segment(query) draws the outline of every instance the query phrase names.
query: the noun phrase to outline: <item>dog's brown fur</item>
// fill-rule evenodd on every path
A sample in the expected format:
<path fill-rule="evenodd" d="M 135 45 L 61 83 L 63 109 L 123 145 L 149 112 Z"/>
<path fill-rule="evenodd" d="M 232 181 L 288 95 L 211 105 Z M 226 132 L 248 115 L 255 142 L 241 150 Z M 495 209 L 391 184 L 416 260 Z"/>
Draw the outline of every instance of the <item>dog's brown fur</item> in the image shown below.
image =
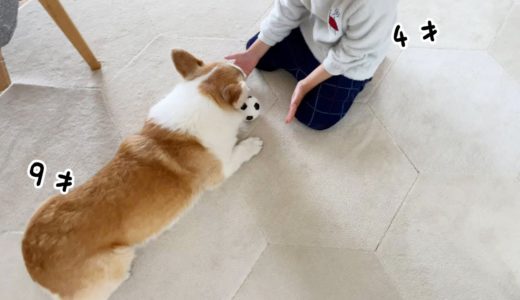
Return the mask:
<path fill-rule="evenodd" d="M 26 266 L 33 280 L 63 299 L 81 299 L 106 298 L 126 279 L 134 253 L 133 246 L 141 244 L 168 227 L 203 189 L 217 185 L 223 180 L 221 163 L 194 137 L 162 128 L 148 121 L 139 134 L 125 138 L 114 158 L 93 177 L 84 184 L 73 189 L 66 195 L 58 195 L 50 198 L 39 208 L 30 221 L 22 243 L 22 251 Z M 180 50 L 174 50 L 171 55 L 180 74 L 188 80 L 213 72 L 200 86 L 200 90 L 209 95 L 221 106 L 231 109 L 238 96 L 235 91 L 240 72 L 232 67 L 221 64 L 206 65 L 188 53 Z"/>
<path fill-rule="evenodd" d="M 241 94 L 243 87 L 236 81 L 237 75 L 240 71 L 229 66 L 218 66 L 213 72 L 210 77 L 203 81 L 199 87 L 199 91 L 215 100 L 218 105 L 225 109 L 233 109 L 235 103 Z M 221 88 L 222 84 L 224 88 Z"/>
<path fill-rule="evenodd" d="M 193 79 L 205 75 L 213 70 L 211 76 L 204 80 L 199 87 L 199 91 L 215 100 L 218 105 L 225 109 L 233 109 L 236 101 L 243 89 L 237 81 L 237 76 L 243 75 L 237 68 L 224 64 L 219 65 L 215 63 L 210 64 L 206 64 L 184 51 L 172 51 L 172 58 L 180 74 L 187 79 Z"/>

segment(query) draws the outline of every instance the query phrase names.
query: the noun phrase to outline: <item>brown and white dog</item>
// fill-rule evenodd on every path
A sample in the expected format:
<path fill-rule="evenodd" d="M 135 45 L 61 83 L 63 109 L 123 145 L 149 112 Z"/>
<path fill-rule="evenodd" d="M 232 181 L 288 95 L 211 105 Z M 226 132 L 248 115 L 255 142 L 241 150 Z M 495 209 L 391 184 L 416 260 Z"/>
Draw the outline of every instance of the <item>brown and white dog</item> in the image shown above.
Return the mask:
<path fill-rule="evenodd" d="M 21 245 L 26 267 L 33 280 L 61 299 L 107 299 L 129 275 L 129 271 L 134 255 L 134 248 L 143 244 L 169 227 L 197 198 L 200 193 L 216 186 L 231 175 L 244 163 L 260 152 L 263 142 L 258 138 L 249 138 L 237 143 L 237 135 L 243 116 L 239 109 L 246 99 L 248 93 L 243 72 L 235 66 L 225 62 L 206 64 L 183 50 L 172 50 L 172 57 L 176 68 L 185 80 L 174 88 L 171 93 L 151 108 L 147 121 L 139 133 L 124 139 L 114 158 L 87 182 L 64 195 L 57 195 L 47 200 L 36 212 L 30 221 Z"/>

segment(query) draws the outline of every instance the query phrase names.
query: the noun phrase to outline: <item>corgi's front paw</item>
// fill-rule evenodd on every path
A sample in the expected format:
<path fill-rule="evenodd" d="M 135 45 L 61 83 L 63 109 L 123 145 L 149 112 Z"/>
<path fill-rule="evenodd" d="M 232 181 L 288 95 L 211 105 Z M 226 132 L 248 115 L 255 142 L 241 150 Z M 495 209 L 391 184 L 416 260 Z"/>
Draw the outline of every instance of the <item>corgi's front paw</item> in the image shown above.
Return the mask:
<path fill-rule="evenodd" d="M 243 152 L 246 156 L 246 160 L 250 160 L 251 158 L 255 156 L 261 151 L 263 146 L 263 142 L 260 138 L 256 137 L 250 137 L 240 142 L 240 146 L 243 150 Z"/>
<path fill-rule="evenodd" d="M 253 157 L 258 154 L 261 150 L 263 145 L 263 141 L 257 137 L 250 137 L 238 143 L 234 148 L 232 153 L 231 158 L 224 166 L 224 174 L 227 179 L 230 176 L 239 169 L 239 168 L 243 163 L 249 161 Z"/>

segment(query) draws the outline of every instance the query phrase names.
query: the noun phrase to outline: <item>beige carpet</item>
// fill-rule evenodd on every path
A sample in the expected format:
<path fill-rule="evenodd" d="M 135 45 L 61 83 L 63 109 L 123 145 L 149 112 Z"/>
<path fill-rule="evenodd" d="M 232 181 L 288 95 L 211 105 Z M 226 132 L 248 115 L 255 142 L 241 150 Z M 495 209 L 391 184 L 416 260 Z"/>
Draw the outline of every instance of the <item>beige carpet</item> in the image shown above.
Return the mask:
<path fill-rule="evenodd" d="M 287 126 L 282 122 L 295 81 L 283 72 L 263 73 L 255 71 L 248 80 L 252 93 L 260 99 L 263 109 L 261 117 L 245 128 L 243 135 L 259 136 L 266 142 L 262 152 L 219 189 L 205 194 L 197 205 L 168 232 L 138 252 L 130 279 L 114 294 L 113 299 L 503 299 L 520 299 L 520 96 L 520 60 L 516 51 L 520 48 L 520 1 L 504 0 L 423 1 L 401 0 L 399 21 L 410 37 L 410 47 L 402 51 L 394 45 L 374 78 L 341 123 L 326 132 L 313 132 L 296 123 Z M 208 62 L 243 48 L 246 39 L 258 30 L 260 21 L 270 8 L 272 0 L 180 1 L 67 0 L 61 1 L 104 66 L 100 72 L 91 72 L 36 0 L 21 8 L 18 28 L 12 42 L 3 50 L 14 84 L 0 96 L 0 270 L 0 299 L 48 299 L 27 276 L 20 256 L 20 238 L 28 218 L 43 200 L 53 193 L 54 173 L 71 168 L 79 185 L 114 155 L 121 138 L 139 129 L 150 107 L 180 81 L 169 58 L 171 47 L 187 49 Z M 35 190 L 25 170 L 32 159 L 44 159 L 48 168 L 43 189 Z M 439 27 L 438 42 L 433 45 L 422 41 L 420 29 L 430 17 Z"/>

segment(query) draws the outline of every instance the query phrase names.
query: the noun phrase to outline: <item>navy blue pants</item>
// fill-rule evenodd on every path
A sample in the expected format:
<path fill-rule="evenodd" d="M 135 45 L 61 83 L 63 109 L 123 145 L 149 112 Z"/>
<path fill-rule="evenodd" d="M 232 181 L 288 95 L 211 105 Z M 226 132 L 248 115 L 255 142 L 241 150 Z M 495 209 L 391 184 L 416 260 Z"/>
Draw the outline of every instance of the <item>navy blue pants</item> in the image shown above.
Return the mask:
<path fill-rule="evenodd" d="M 353 103 L 355 98 L 363 89 L 365 85 L 371 79 L 360 81 L 350 79 L 344 76 L 339 75 L 332 77 L 321 83 L 309 92 L 303 99 L 297 111 L 295 116 L 300 122 L 313 129 L 318 130 L 323 130 L 331 127 L 343 118 Z M 262 58 L 257 65 L 257 69 L 265 71 L 273 71 L 279 69 L 287 70 L 295 79 L 299 81 L 303 79 L 319 66 L 320 62 L 316 59 L 308 47 L 298 27 L 291 32 L 289 36 L 269 49 L 269 50 Z M 258 37 L 258 33 L 247 42 L 247 49 L 251 46 Z"/>

